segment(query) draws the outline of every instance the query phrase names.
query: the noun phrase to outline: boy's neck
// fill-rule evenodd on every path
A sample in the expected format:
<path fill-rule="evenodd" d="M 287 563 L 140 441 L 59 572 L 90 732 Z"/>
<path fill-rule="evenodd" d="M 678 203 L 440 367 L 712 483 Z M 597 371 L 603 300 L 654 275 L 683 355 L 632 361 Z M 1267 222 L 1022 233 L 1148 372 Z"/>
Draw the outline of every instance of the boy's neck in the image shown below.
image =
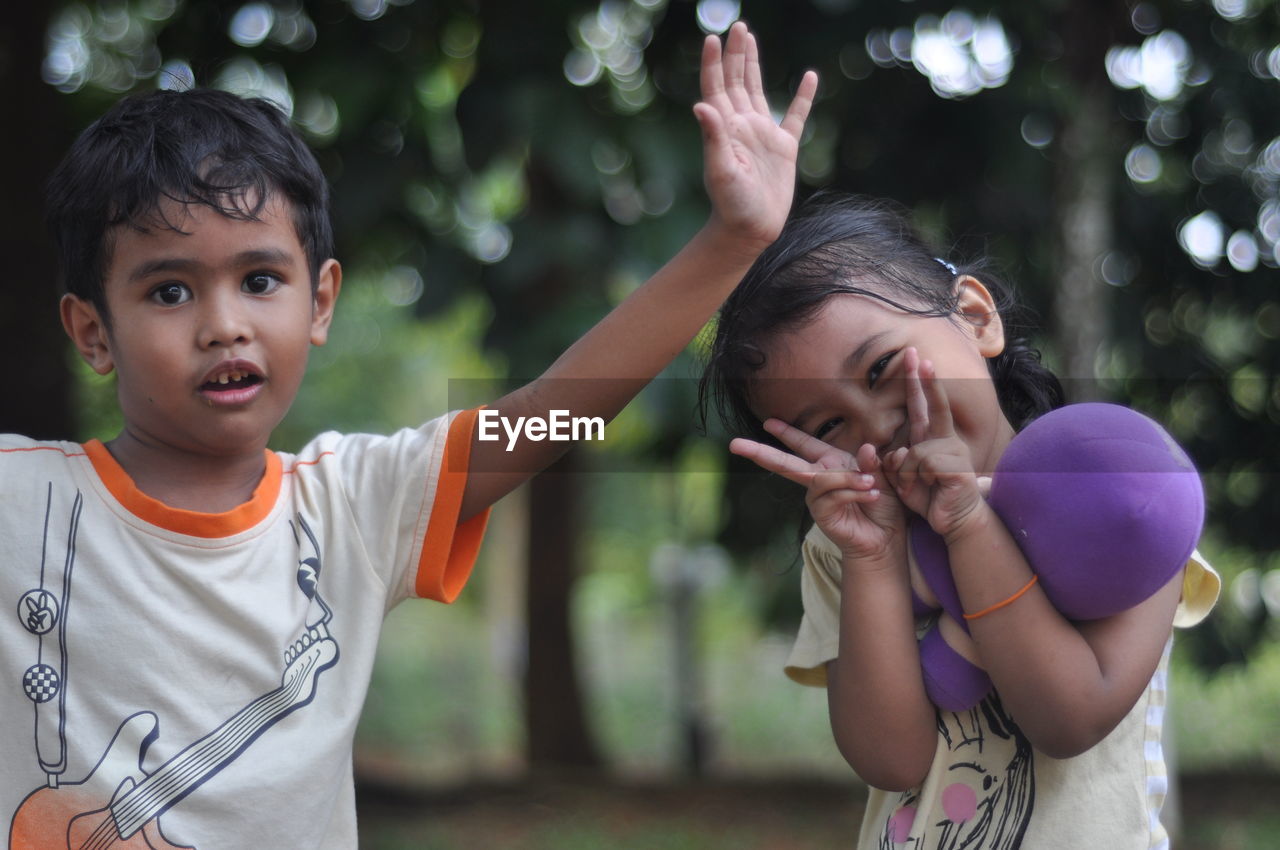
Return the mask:
<path fill-rule="evenodd" d="M 138 438 L 126 430 L 104 445 L 141 492 L 171 508 L 207 513 L 219 513 L 231 510 L 250 500 L 265 471 L 266 463 L 262 447 L 233 456 L 215 456 L 194 454 L 167 446 L 157 445 Z"/>

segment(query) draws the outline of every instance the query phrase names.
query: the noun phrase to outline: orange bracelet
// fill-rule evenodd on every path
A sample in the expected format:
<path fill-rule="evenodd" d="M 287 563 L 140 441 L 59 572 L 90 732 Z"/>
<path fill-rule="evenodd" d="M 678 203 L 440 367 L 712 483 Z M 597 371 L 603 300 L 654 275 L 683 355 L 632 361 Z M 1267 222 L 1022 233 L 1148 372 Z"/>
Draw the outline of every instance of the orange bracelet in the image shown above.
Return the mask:
<path fill-rule="evenodd" d="M 968 621 L 975 620 L 1011 604 L 1028 592 L 1038 582 L 1038 575 L 1033 575 L 1031 579 L 1020 589 L 1005 600 L 995 603 L 973 614 L 965 613 L 963 615 L 964 619 Z"/>

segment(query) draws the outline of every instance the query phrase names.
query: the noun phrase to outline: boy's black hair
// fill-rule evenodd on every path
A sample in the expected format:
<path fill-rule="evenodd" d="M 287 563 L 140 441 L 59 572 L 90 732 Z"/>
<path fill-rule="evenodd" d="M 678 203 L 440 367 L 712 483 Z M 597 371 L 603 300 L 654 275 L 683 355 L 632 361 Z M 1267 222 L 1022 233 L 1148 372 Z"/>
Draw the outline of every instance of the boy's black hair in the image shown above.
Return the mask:
<path fill-rule="evenodd" d="M 912 227 L 905 211 L 888 201 L 821 192 L 804 204 L 789 220 L 778 239 L 763 252 L 722 307 L 699 395 L 704 424 L 708 407 L 714 405 L 730 432 L 777 445 L 750 408 L 750 381 L 765 364 L 765 347 L 773 335 L 800 327 L 815 317 L 829 298 L 839 294 L 862 294 L 913 314 L 925 316 L 954 316 L 958 297 L 953 283 L 960 274 L 979 278 L 992 294 L 1007 334 L 1004 352 L 987 362 L 1003 412 L 1017 431 L 1041 414 L 1063 405 L 1065 396 L 1059 379 L 1041 363 L 1039 352 L 1020 334 L 1029 325 L 1009 288 L 980 261 L 957 267 L 943 261 Z"/>
<path fill-rule="evenodd" d="M 164 216 L 163 201 L 202 204 L 232 219 L 257 221 L 273 193 L 288 201 L 295 230 L 306 255 L 314 287 L 321 264 L 334 253 L 328 205 L 328 185 L 314 156 L 277 106 L 262 99 L 241 97 L 212 88 L 183 91 L 161 90 L 124 98 L 82 132 L 49 180 L 47 191 L 47 218 L 57 253 L 61 279 L 67 291 L 94 304 L 108 321 L 103 286 L 111 261 L 114 228 L 124 225 L 145 231 L 157 226 L 181 231 L 181 227 Z"/>

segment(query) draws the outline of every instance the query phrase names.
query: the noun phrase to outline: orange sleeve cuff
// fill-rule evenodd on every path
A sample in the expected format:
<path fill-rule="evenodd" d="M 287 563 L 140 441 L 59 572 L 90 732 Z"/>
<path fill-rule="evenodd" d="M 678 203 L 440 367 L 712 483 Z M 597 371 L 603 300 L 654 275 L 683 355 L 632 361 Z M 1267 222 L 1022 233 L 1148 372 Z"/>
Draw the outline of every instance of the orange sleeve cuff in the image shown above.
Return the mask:
<path fill-rule="evenodd" d="M 457 521 L 466 485 L 472 436 L 478 416 L 478 409 L 459 412 L 449 426 L 436 492 L 416 573 L 415 590 L 419 597 L 450 603 L 456 599 L 470 575 L 483 538 L 490 512 L 489 507 L 461 524 Z"/>

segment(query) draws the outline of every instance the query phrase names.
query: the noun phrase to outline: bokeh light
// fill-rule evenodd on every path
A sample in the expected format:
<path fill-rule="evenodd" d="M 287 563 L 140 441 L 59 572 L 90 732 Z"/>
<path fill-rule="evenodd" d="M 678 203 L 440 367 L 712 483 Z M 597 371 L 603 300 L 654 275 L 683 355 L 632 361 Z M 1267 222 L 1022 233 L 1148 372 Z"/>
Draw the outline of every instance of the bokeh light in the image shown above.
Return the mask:
<path fill-rule="evenodd" d="M 723 34 L 741 15 L 741 4 L 735 0 L 698 0 L 696 16 L 699 26 L 706 32 L 710 33 Z"/>
<path fill-rule="evenodd" d="M 1139 47 L 1125 46 L 1112 47 L 1106 54 L 1105 63 L 1108 75 L 1114 85 L 1123 89 L 1143 89 L 1147 95 L 1157 100 L 1166 101 L 1179 97 L 1187 83 L 1192 65 L 1191 51 L 1185 39 L 1175 31 L 1166 30 L 1149 37 Z"/>
<path fill-rule="evenodd" d="M 1185 221 L 1179 228 L 1178 233 L 1179 244 L 1192 260 L 1199 266 L 1211 269 L 1222 258 L 1225 239 L 1223 225 L 1217 214 L 1211 211 L 1205 211 Z"/>
<path fill-rule="evenodd" d="M 940 19 L 932 15 L 920 16 L 913 29 L 899 28 L 892 31 L 874 30 L 868 33 L 865 43 L 867 54 L 880 67 L 912 67 L 928 78 L 934 91 L 940 96 L 948 98 L 963 98 L 1006 84 L 1013 67 L 1013 51 L 1000 20 L 992 14 L 980 19 L 962 9 L 954 9 Z"/>
<path fill-rule="evenodd" d="M 1158 151 L 1146 143 L 1140 143 L 1133 146 L 1126 155 L 1124 165 L 1127 176 L 1134 182 L 1140 184 L 1149 184 L 1158 180 L 1163 172 L 1163 165 L 1161 157 Z"/>

